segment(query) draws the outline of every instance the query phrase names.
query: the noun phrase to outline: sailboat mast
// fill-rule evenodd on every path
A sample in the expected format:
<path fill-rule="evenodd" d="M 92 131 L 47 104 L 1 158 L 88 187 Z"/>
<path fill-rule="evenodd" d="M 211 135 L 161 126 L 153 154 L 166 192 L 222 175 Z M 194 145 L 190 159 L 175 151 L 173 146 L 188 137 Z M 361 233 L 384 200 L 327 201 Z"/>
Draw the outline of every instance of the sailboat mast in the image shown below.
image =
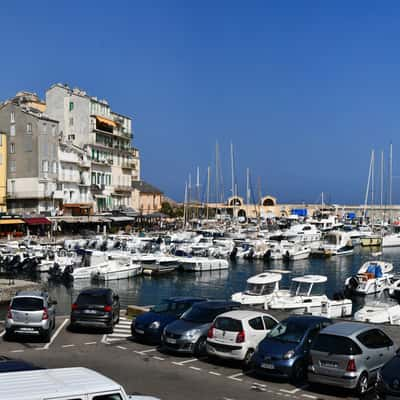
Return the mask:
<path fill-rule="evenodd" d="M 369 190 L 370 186 L 370 182 L 371 178 L 373 161 L 373 152 L 372 150 L 371 154 L 369 170 L 367 185 L 366 191 L 365 193 L 364 210 L 363 215 L 363 219 L 367 218 L 366 217 L 367 206 Z"/>
<path fill-rule="evenodd" d="M 389 167 L 389 171 L 390 175 L 389 180 L 389 205 L 392 206 L 392 181 L 393 175 L 392 164 L 393 150 L 392 143 L 390 143 L 390 150 Z"/>
<path fill-rule="evenodd" d="M 231 186 L 232 196 L 235 196 L 235 185 L 234 168 L 234 162 L 233 145 L 231 141 L 230 146 L 231 166 Z"/>
<path fill-rule="evenodd" d="M 385 152 L 381 151 L 381 163 L 380 170 L 381 168 L 380 175 L 380 203 L 381 209 L 383 206 L 383 185 L 384 167 L 384 153 Z"/>
<path fill-rule="evenodd" d="M 209 206 L 210 188 L 210 179 L 211 171 L 210 166 L 208 166 L 207 171 L 207 186 L 206 203 L 206 218 L 208 221 L 209 213 Z"/>
<path fill-rule="evenodd" d="M 371 205 L 375 204 L 374 203 L 374 194 L 375 186 L 374 188 L 375 182 L 375 151 L 373 148 L 371 156 L 372 158 L 372 167 L 371 174 L 372 172 L 371 179 Z"/>
<path fill-rule="evenodd" d="M 250 171 L 248 167 L 246 170 L 246 204 L 249 205 L 250 203 Z"/>

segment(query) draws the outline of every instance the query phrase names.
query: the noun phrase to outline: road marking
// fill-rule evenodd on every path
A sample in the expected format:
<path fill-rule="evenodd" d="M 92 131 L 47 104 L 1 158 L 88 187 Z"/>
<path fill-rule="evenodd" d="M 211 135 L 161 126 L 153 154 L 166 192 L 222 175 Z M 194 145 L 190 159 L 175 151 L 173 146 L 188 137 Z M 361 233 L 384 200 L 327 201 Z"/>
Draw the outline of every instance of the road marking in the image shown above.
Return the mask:
<path fill-rule="evenodd" d="M 306 394 L 302 394 L 301 396 L 306 398 L 313 399 L 317 399 L 317 396 L 310 395 Z"/>
<path fill-rule="evenodd" d="M 61 346 L 62 348 L 75 347 L 75 344 L 70 344 L 66 345 L 63 345 Z"/>
<path fill-rule="evenodd" d="M 201 371 L 201 368 L 190 366 L 189 368 L 193 370 L 200 371 Z"/>
<path fill-rule="evenodd" d="M 84 343 L 84 345 L 94 345 L 98 343 L 96 342 L 88 342 Z"/>
<path fill-rule="evenodd" d="M 157 349 L 150 349 L 148 350 L 139 351 L 135 350 L 134 352 L 141 355 L 145 355 L 147 353 L 157 351 Z"/>
<path fill-rule="evenodd" d="M 219 376 L 221 376 L 221 373 L 216 372 L 212 371 L 207 372 L 212 375 Z"/>
<path fill-rule="evenodd" d="M 177 365 L 182 366 L 188 363 L 191 363 L 199 360 L 196 358 L 192 359 L 191 359 L 179 362 L 173 362 L 171 363 Z"/>
<path fill-rule="evenodd" d="M 25 351 L 23 350 L 13 350 L 10 352 L 15 353 L 20 353 Z"/>
<path fill-rule="evenodd" d="M 64 322 L 63 322 L 52 336 L 49 343 L 42 347 L 42 349 L 47 350 L 54 341 L 56 338 L 60 333 L 65 326 L 69 321 L 69 319 L 65 319 Z"/>
<path fill-rule="evenodd" d="M 227 379 L 230 379 L 238 381 L 242 381 L 243 380 L 237 377 L 245 375 L 242 373 L 237 373 L 239 374 L 235 374 L 227 377 L 229 378 Z"/>
<path fill-rule="evenodd" d="M 297 389 L 290 390 L 284 389 L 280 389 L 280 391 L 288 394 L 294 394 L 300 391 L 301 389 L 299 388 L 295 388 Z"/>
<path fill-rule="evenodd" d="M 107 337 L 107 335 L 106 334 L 102 336 L 101 343 L 106 344 L 108 344 Z"/>
<path fill-rule="evenodd" d="M 122 346 L 115 346 L 118 348 L 123 350 L 127 350 L 127 348 Z"/>
<path fill-rule="evenodd" d="M 3 330 L 0 334 L 0 337 L 3 337 L 5 335 L 6 331 L 7 330 Z"/>
<path fill-rule="evenodd" d="M 166 359 L 161 357 L 155 356 L 151 357 L 156 360 L 163 361 Z"/>

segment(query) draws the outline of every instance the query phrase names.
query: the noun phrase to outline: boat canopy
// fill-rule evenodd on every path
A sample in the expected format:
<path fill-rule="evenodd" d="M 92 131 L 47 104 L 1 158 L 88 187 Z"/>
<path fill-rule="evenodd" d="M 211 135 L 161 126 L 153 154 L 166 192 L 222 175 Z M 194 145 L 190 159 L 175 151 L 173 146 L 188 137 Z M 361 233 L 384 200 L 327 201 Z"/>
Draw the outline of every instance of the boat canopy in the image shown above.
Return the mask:
<path fill-rule="evenodd" d="M 318 275 L 304 275 L 306 276 L 297 277 L 292 279 L 292 282 L 307 283 L 323 283 L 327 282 L 327 278 L 326 276 Z"/>
<path fill-rule="evenodd" d="M 281 281 L 282 277 L 282 275 L 277 273 L 273 273 L 265 272 L 267 273 L 263 273 L 250 277 L 247 281 L 248 284 L 264 284 L 275 283 Z"/>
<path fill-rule="evenodd" d="M 368 261 L 362 265 L 358 272 L 361 273 L 370 273 L 375 275 L 375 277 L 382 277 L 383 274 L 391 272 L 393 269 L 393 264 L 387 262 L 374 260 L 372 261 Z"/>

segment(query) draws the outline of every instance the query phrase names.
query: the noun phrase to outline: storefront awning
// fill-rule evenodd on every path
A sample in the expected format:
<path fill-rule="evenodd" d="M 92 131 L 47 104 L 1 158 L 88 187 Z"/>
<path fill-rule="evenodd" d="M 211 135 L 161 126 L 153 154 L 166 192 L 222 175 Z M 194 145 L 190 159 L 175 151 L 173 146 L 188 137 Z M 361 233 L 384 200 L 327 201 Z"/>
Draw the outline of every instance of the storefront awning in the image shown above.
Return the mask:
<path fill-rule="evenodd" d="M 51 225 L 51 220 L 50 222 L 47 218 L 41 217 L 34 217 L 32 218 L 24 218 L 25 223 L 28 225 Z"/>
<path fill-rule="evenodd" d="M 131 222 L 135 219 L 130 217 L 124 216 L 110 216 L 109 219 L 114 222 Z"/>
<path fill-rule="evenodd" d="M 25 224 L 25 223 L 22 219 L 18 219 L 14 218 L 16 219 L 0 219 L 0 225 L 4 225 L 19 224 Z"/>
<path fill-rule="evenodd" d="M 96 120 L 101 123 L 106 124 L 110 126 L 115 127 L 117 126 L 115 122 L 114 121 L 103 117 L 97 116 L 96 115 Z"/>
<path fill-rule="evenodd" d="M 62 206 L 65 208 L 73 208 L 88 209 L 92 208 L 92 204 L 84 203 L 66 203 Z"/>

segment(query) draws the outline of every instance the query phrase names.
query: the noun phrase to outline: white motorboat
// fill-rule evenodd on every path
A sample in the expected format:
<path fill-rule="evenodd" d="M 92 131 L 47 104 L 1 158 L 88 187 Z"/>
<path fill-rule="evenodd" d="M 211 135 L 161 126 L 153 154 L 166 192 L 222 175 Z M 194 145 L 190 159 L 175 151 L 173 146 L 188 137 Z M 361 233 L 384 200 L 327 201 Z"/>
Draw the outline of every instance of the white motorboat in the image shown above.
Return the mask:
<path fill-rule="evenodd" d="M 374 261 L 368 261 L 361 266 L 356 275 L 346 279 L 345 284 L 345 291 L 350 294 L 354 293 L 363 295 L 374 294 L 390 288 L 394 276 L 391 272 L 393 269 L 393 265 L 389 262 L 373 260 Z"/>
<path fill-rule="evenodd" d="M 294 246 L 286 250 L 287 251 L 283 253 L 283 258 L 289 260 L 293 261 L 306 259 L 310 257 L 311 252 L 311 248 L 308 246 L 301 245 L 299 244 L 295 244 Z"/>
<path fill-rule="evenodd" d="M 354 253 L 354 248 L 350 232 L 338 231 L 331 231 L 326 234 L 324 241 L 321 245 L 321 248 L 326 255 L 345 255 Z"/>
<path fill-rule="evenodd" d="M 203 257 L 180 257 L 179 262 L 180 267 L 185 271 L 206 271 L 223 270 L 229 268 L 229 264 L 227 260 L 219 259 L 214 259 Z"/>
<path fill-rule="evenodd" d="M 143 272 L 143 266 L 137 263 L 133 263 L 132 260 L 126 259 L 125 261 L 121 259 L 114 260 L 110 260 L 106 266 L 101 266 L 97 271 L 92 273 L 91 279 L 101 281 L 108 281 L 115 280 L 128 279 L 137 276 Z"/>
<path fill-rule="evenodd" d="M 324 294 L 325 284 L 327 280 L 327 276 L 317 275 L 305 275 L 305 276 L 293 278 L 291 287 L 289 291 L 289 296 L 279 296 L 279 292 L 271 299 L 266 308 L 273 309 L 277 309 L 289 311 L 296 314 L 306 314 L 327 316 L 330 318 L 336 318 L 346 316 L 350 316 L 352 312 L 352 303 L 350 299 L 331 300 Z"/>
<path fill-rule="evenodd" d="M 231 297 L 233 301 L 237 301 L 243 304 L 251 305 L 264 304 L 269 302 L 276 291 L 279 291 L 279 283 L 282 279 L 282 275 L 278 273 L 265 272 L 251 277 L 247 280 L 247 286 L 245 291 L 243 292 L 234 293 Z"/>
<path fill-rule="evenodd" d="M 354 314 L 354 320 L 361 322 L 377 323 L 378 324 L 387 323 L 395 325 L 400 325 L 400 305 L 398 304 L 378 301 L 373 303 L 366 305 Z"/>
<path fill-rule="evenodd" d="M 394 233 L 383 236 L 382 241 L 382 246 L 383 248 L 388 247 L 400 247 L 400 232 L 398 233 Z"/>
<path fill-rule="evenodd" d="M 321 236 L 321 231 L 317 229 L 315 225 L 309 224 L 295 224 L 290 227 L 287 231 L 282 234 L 283 238 L 289 241 L 304 245 L 313 248 L 317 248 L 320 246 Z"/>
<path fill-rule="evenodd" d="M 269 258 L 272 260 L 282 260 L 285 254 L 293 249 L 294 245 L 294 243 L 286 240 L 282 240 L 278 246 L 276 246 L 272 247 L 269 254 Z"/>
<path fill-rule="evenodd" d="M 92 275 L 102 268 L 108 266 L 108 254 L 103 252 L 95 251 L 85 251 L 85 252 L 82 258 L 81 267 L 74 269 L 72 275 L 74 280 L 81 279 L 90 279 Z"/>

